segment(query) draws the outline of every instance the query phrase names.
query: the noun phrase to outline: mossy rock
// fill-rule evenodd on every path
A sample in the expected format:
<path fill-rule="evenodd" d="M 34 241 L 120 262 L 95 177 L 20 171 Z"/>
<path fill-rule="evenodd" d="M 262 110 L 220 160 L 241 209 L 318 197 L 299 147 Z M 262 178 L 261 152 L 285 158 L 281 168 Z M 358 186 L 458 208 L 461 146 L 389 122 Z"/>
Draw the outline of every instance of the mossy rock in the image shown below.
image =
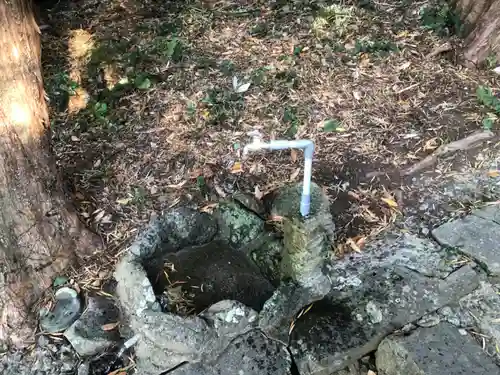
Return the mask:
<path fill-rule="evenodd" d="M 258 248 L 251 252 L 251 258 L 261 271 L 272 284 L 276 286 L 280 283 L 280 267 L 284 245 L 281 239 L 271 238 Z"/>
<path fill-rule="evenodd" d="M 244 208 L 238 203 L 234 201 L 225 201 L 220 203 L 214 213 L 214 216 L 218 222 L 219 230 L 218 238 L 232 246 L 233 248 L 238 249 L 248 244 L 261 235 L 264 231 L 264 221 L 257 215 L 253 212 Z"/>
<path fill-rule="evenodd" d="M 273 199 L 270 203 L 270 216 L 286 217 L 290 219 L 295 218 L 302 218 L 300 212 L 300 201 L 302 193 L 302 183 L 285 185 L 275 191 Z M 335 227 L 330 210 L 330 203 L 328 198 L 323 192 L 320 186 L 311 182 L 311 195 L 310 216 L 315 218 L 319 221 L 327 233 L 330 241 L 334 241 Z"/>

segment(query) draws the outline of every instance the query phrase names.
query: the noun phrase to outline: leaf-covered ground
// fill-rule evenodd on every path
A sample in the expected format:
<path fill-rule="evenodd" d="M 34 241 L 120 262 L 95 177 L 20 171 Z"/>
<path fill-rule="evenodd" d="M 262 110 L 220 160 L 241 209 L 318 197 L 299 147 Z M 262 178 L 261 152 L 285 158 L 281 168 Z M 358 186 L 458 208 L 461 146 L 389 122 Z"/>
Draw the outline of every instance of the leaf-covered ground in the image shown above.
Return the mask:
<path fill-rule="evenodd" d="M 110 258 L 123 248 L 154 213 L 188 202 L 204 208 L 237 189 L 261 195 L 285 182 L 301 179 L 301 153 L 294 151 L 255 154 L 242 164 L 241 149 L 250 139 L 246 133 L 258 129 L 266 139 L 313 139 L 316 147 L 312 178 L 330 195 L 339 235 L 335 252 L 356 251 L 371 237 L 395 221 L 399 211 L 397 191 L 411 192 L 411 180 L 401 178 L 399 173 L 443 145 L 484 128 L 495 128 L 500 107 L 495 96 L 499 81 L 490 70 L 497 64 L 494 60 L 477 70 L 464 69 L 457 61 L 462 26 L 446 5 L 425 1 L 252 1 L 153 1 L 111 1 L 82 0 L 68 3 L 60 2 L 43 12 L 43 22 L 50 26 L 42 31 L 45 84 L 51 107 L 54 148 L 70 194 L 83 218 L 108 242 Z"/>

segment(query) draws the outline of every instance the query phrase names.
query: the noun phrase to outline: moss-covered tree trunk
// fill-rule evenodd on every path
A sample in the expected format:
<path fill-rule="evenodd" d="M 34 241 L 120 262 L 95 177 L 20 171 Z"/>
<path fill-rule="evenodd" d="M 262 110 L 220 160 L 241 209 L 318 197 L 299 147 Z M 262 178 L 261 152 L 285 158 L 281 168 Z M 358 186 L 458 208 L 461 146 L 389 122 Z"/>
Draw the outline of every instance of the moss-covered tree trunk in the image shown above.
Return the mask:
<path fill-rule="evenodd" d="M 500 62 L 500 0 L 455 0 L 455 6 L 463 21 L 467 32 L 463 54 L 465 61 L 470 65 L 479 65 L 488 58 L 492 57 L 496 57 L 497 61 Z"/>
<path fill-rule="evenodd" d="M 24 346 L 32 336 L 35 316 L 31 308 L 46 287 L 50 287 L 52 278 L 70 264 L 92 251 L 95 244 L 94 237 L 82 228 L 75 213 L 65 202 L 55 168 L 55 164 L 50 152 L 47 107 L 45 102 L 41 71 L 41 53 L 39 31 L 35 21 L 29 0 L 0 0 L 0 344 Z"/>

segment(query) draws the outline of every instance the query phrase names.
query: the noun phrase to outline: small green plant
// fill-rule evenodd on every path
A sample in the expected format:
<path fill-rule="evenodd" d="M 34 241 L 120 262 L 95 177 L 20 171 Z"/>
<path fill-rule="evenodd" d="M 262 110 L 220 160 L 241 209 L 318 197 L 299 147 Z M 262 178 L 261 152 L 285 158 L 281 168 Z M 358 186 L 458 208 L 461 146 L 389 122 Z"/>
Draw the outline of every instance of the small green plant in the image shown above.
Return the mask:
<path fill-rule="evenodd" d="M 220 71 L 226 76 L 232 76 L 235 70 L 235 65 L 232 61 L 228 60 L 224 60 L 220 62 L 219 67 Z"/>
<path fill-rule="evenodd" d="M 365 40 L 356 40 L 354 47 L 350 52 L 355 55 L 362 53 L 376 54 L 382 56 L 386 55 L 392 52 L 396 52 L 399 50 L 398 46 L 394 43 L 390 41 L 384 40 L 377 40 L 373 41 Z"/>
<path fill-rule="evenodd" d="M 244 106 L 244 99 L 243 94 L 225 89 L 218 88 L 214 88 L 209 90 L 201 102 L 203 103 L 206 109 L 204 112 L 206 113 L 205 117 L 211 125 L 219 124 L 227 120 L 236 118 Z"/>
<path fill-rule="evenodd" d="M 491 88 L 483 86 L 479 86 L 476 92 L 477 97 L 479 102 L 489 108 L 492 109 L 499 114 L 500 114 L 500 99 L 496 96 L 495 95 L 491 89 Z"/>
<path fill-rule="evenodd" d="M 186 112 L 189 117 L 194 117 L 196 113 L 196 104 L 194 102 L 190 101 L 189 103 L 188 101 Z"/>
<path fill-rule="evenodd" d="M 343 36 L 347 31 L 350 23 L 354 15 L 354 8 L 338 4 L 334 4 L 329 6 L 321 8 L 318 13 L 312 24 L 313 33 L 320 34 L 328 29 L 334 31 L 338 35 Z"/>
<path fill-rule="evenodd" d="M 106 103 L 102 102 L 96 102 L 94 106 L 94 113 L 96 117 L 100 119 L 104 119 L 106 116 L 108 111 L 108 107 Z"/>
<path fill-rule="evenodd" d="M 159 36 L 154 39 L 152 47 L 152 52 L 160 56 L 177 62 L 182 59 L 182 44 L 180 40 L 176 37 L 171 38 L 167 38 L 162 36 Z"/>
<path fill-rule="evenodd" d="M 62 97 L 72 96 L 76 94 L 76 90 L 79 88 L 79 84 L 71 79 L 68 74 L 64 72 L 60 72 L 51 77 L 47 82 L 47 91 L 49 95 L 52 99 L 56 99 Z"/>
<path fill-rule="evenodd" d="M 132 198 L 131 202 L 134 204 L 138 205 L 142 205 L 144 204 L 146 200 L 147 194 L 146 190 L 141 186 L 138 186 L 133 188 Z"/>
<path fill-rule="evenodd" d="M 427 6 L 420 10 L 420 19 L 421 23 L 424 28 L 435 32 L 442 36 L 448 36 L 454 34 L 462 37 L 464 33 L 464 26 L 456 12 L 452 9 L 448 3 L 443 3 L 436 6 Z"/>
<path fill-rule="evenodd" d="M 201 175 L 197 177 L 197 181 L 196 183 L 199 190 L 202 195 L 205 195 L 207 190 L 207 186 L 205 181 L 204 176 Z"/>
<path fill-rule="evenodd" d="M 483 128 L 487 130 L 491 130 L 498 117 L 500 114 L 500 99 L 492 92 L 491 88 L 483 86 L 479 86 L 476 92 L 477 100 L 478 98 L 479 103 L 483 105 L 493 112 L 488 114 L 482 121 Z"/>
<path fill-rule="evenodd" d="M 486 57 L 485 61 L 485 65 L 487 69 L 493 69 L 497 67 L 499 65 L 497 57 L 495 53 L 491 53 Z"/>
<path fill-rule="evenodd" d="M 152 87 L 152 82 L 148 75 L 144 73 L 139 73 L 141 74 L 137 74 L 133 80 L 135 88 L 142 90 L 146 90 Z"/>
<path fill-rule="evenodd" d="M 344 127 L 343 129 L 341 122 L 335 119 L 329 119 L 325 121 L 324 121 L 322 129 L 322 131 L 326 133 L 331 132 L 339 132 L 344 131 Z"/>
<path fill-rule="evenodd" d="M 297 115 L 297 109 L 294 107 L 285 107 L 283 116 L 283 120 L 287 125 L 288 123 L 288 128 L 286 132 L 286 136 L 293 138 L 297 134 L 299 126 L 299 123 Z"/>
<path fill-rule="evenodd" d="M 255 69 L 252 73 L 251 78 L 252 82 L 256 85 L 264 84 L 267 82 L 268 78 L 268 72 L 275 70 L 275 66 L 265 66 Z"/>

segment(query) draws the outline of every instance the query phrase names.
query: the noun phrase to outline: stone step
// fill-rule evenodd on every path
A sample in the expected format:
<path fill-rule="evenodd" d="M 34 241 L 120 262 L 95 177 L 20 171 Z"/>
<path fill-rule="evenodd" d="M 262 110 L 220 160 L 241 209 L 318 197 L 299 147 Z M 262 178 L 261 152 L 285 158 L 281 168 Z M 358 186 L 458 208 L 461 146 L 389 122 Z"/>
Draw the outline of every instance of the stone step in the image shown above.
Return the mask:
<path fill-rule="evenodd" d="M 497 219 L 500 214 L 500 208 L 496 206 L 491 206 L 480 210 L 476 210 L 473 214 L 457 220 L 449 222 L 433 230 L 432 234 L 440 244 L 457 249 L 467 256 L 479 263 L 487 270 L 490 275 L 495 276 L 500 276 L 500 248 L 498 245 L 500 242 L 500 226 Z"/>
<path fill-rule="evenodd" d="M 380 375 L 441 375 L 446 374 L 461 375 L 491 375 L 500 374 L 500 369 L 471 336 L 464 330 L 460 330 L 448 323 L 442 323 L 430 328 L 420 328 L 405 336 L 392 335 L 383 340 L 376 353 L 376 364 Z"/>

